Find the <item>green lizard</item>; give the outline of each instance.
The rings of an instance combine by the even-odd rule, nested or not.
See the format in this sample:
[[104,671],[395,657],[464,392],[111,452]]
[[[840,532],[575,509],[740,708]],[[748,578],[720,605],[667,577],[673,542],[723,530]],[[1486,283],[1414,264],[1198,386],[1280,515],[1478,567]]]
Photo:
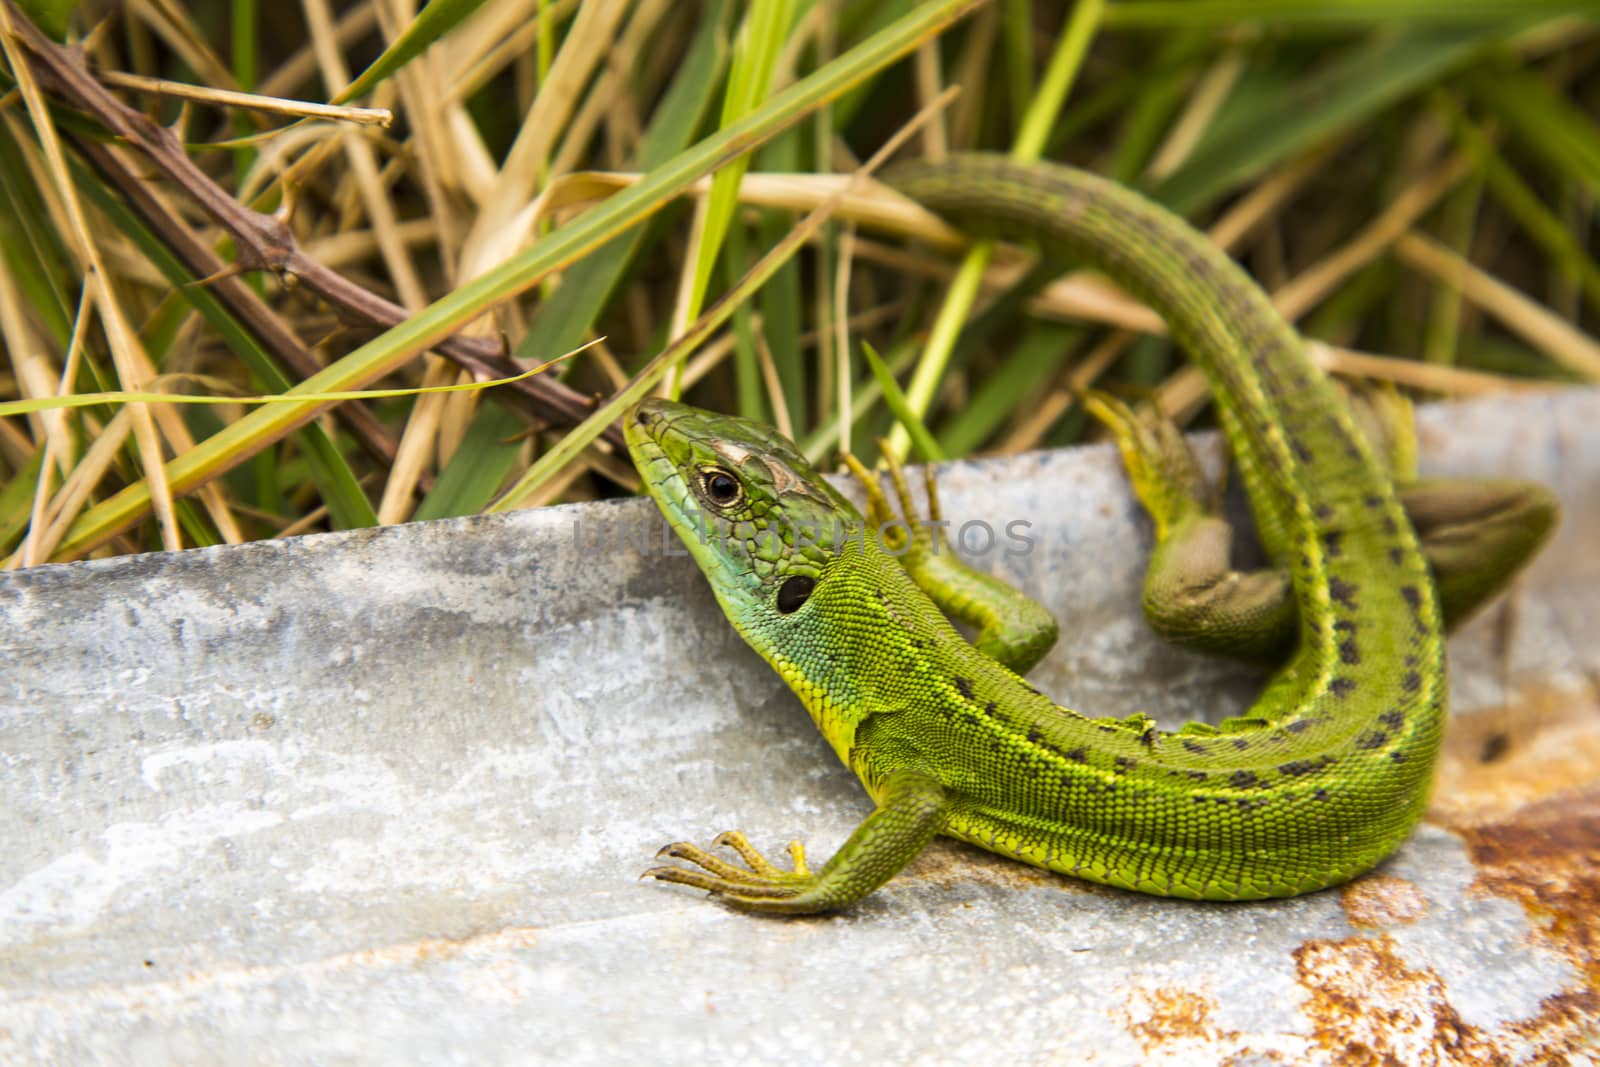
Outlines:
[[[1157,895],[1234,900],[1294,895],[1343,882],[1375,865],[1406,838],[1424,810],[1446,713],[1445,630],[1502,586],[1553,528],[1558,508],[1543,488],[1514,482],[1413,481],[1408,465],[1409,408],[1396,446],[1363,425],[1259,288],[1226,256],[1177,217],[1121,187],[1076,169],[971,156],[898,168],[890,184],[975,234],[1032,240],[1087,261],[1156,309],[1205,373],[1272,568],[1247,574],[1229,569],[1230,536],[1176,428],[1096,394],[1088,405],[1112,430],[1158,539],[1145,586],[1146,615],[1162,634],[1197,648],[1273,658],[1280,666],[1244,716],[1164,733],[1145,718],[1091,719],[1056,705],[1021,679],[1055,641],[1055,622],[1018,592],[959,563],[915,517],[898,467],[890,466],[903,523],[871,476],[851,460],[869,495],[865,516],[814,471],[786,438],[757,423],[648,399],[626,416],[626,440],[646,486],[705,573],[730,621],[796,692],[837,754],[863,781],[877,807],[822,868],[811,871],[799,842],[791,843],[792,871],[773,865],[737,831],[719,836],[743,865],[682,842],[661,852],[694,865],[654,867],[649,877],[706,889],[728,904],[757,912],[816,913],[845,907],[885,883],[939,832],[1046,869]],[[957,633],[945,612],[975,627],[973,644]]]

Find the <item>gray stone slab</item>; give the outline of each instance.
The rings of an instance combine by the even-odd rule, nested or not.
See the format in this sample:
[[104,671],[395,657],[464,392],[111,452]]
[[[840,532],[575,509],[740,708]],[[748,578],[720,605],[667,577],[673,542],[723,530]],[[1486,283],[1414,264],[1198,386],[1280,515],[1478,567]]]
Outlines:
[[[1600,885],[1600,728],[1591,679],[1600,676],[1600,391],[1430,409],[1422,418],[1425,467],[1438,472],[1523,474],[1557,488],[1567,522],[1510,603],[1479,620],[1453,644],[1457,719],[1434,816],[1381,872],[1349,889],[1259,905],[1195,905],[1089,886],[945,843],[871,899],[839,918],[773,922],[733,914],[690,892],[636,881],[661,844],[741,826],[766,849],[798,836],[825,857],[869,809],[863,791],[826,748],[796,701],[726,625],[698,574],[645,501],[613,502],[0,574],[0,1062],[250,1063],[756,1062],[1331,1063],[1351,1047],[1405,1062],[1585,1062],[1599,1007],[1592,910]],[[1033,677],[1059,701],[1095,714],[1223,717],[1247,703],[1259,676],[1162,646],[1145,630],[1136,605],[1150,536],[1109,448],[949,464],[939,472],[946,513],[959,522],[1031,522],[1032,551],[982,557],[1047,602],[1064,622],[1061,644]]]

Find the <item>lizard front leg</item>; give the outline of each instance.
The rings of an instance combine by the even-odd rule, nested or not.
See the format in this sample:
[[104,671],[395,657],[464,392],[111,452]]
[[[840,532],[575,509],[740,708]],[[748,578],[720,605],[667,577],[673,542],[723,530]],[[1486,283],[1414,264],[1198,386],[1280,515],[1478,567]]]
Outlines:
[[915,582],[944,613],[976,629],[973,646],[1019,675],[1025,674],[1045,656],[1058,638],[1058,623],[1048,610],[1018,589],[965,563],[943,540],[943,521],[932,468],[924,468],[929,517],[920,521],[902,467],[885,446],[882,450],[901,512],[897,515],[874,475],[850,454],[843,457],[867,495],[867,520]]
[[819,871],[812,873],[807,867],[803,847],[797,840],[789,845],[794,870],[785,871],[771,863],[737,830],[718,835],[713,844],[730,848],[745,862],[743,867],[730,863],[689,842],[667,845],[657,856],[684,860],[696,867],[660,866],[645,871],[643,877],[705,889],[720,901],[744,911],[774,914],[814,914],[841,910],[877,889],[920,853],[942,826],[945,804],[944,789],[935,777],[919,770],[903,769],[891,773],[883,783],[879,804]]

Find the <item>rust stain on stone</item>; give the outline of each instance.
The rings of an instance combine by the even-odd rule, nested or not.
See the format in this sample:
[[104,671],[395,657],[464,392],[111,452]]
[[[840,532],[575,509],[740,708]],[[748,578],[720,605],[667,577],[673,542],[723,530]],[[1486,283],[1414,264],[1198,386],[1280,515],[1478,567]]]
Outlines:
[[1217,1005],[1211,997],[1174,985],[1151,989],[1137,989],[1132,992],[1122,1012],[1124,1025],[1129,1033],[1140,1045],[1146,1059],[1174,1057],[1205,1052],[1215,1054],[1221,1045],[1239,1037],[1234,1033],[1221,1031],[1210,1019]]
[[1133,990],[1119,1015],[1149,1064],[1280,1062],[1347,1067],[1414,1064],[1441,1067],[1584,1064],[1600,1036],[1600,704],[1584,694],[1539,692],[1514,709],[1452,721],[1430,819],[1460,835],[1479,871],[1472,892],[1512,899],[1525,908],[1539,941],[1577,966],[1581,980],[1542,1001],[1532,1017],[1479,1027],[1461,1018],[1443,978],[1432,967],[1411,965],[1386,929],[1414,923],[1427,917],[1430,903],[1416,884],[1392,875],[1372,874],[1340,889],[1339,900],[1351,924],[1368,930],[1350,938],[1309,940],[1292,953],[1296,977],[1306,996],[1302,1011],[1310,1032],[1239,1032],[1216,1022],[1217,1002],[1202,992],[1171,985]]
[[1600,780],[1600,694],[1541,689],[1523,695],[1517,703],[1505,708],[1457,716],[1451,720],[1440,757],[1435,794],[1429,810],[1429,820],[1454,830],[1510,816],[1524,805],[1583,788]]
[[1210,1020],[1216,1004],[1212,998],[1177,986],[1169,986],[1136,994],[1129,1009],[1143,1008],[1136,1014],[1130,1013],[1128,1030],[1148,1048],[1177,1040],[1195,1038],[1215,1039],[1220,1033]]
[[[1574,963],[1582,978],[1543,1001],[1534,1016],[1483,1029],[1463,1021],[1444,981],[1432,968],[1409,965],[1388,933],[1309,941],[1294,952],[1297,978],[1309,995],[1303,1010],[1313,1027],[1314,1050],[1305,1061],[1342,1065],[1372,1064],[1487,1065],[1584,1063],[1600,1032],[1600,705],[1591,694],[1539,690],[1511,709],[1462,717],[1451,722],[1429,819],[1460,835],[1479,873],[1470,892],[1514,900],[1524,908],[1543,946]],[[1379,928],[1414,922],[1427,914],[1427,901],[1413,883],[1392,876],[1372,875],[1344,887],[1339,898],[1352,925]]]
[[1287,1043],[1274,1035],[1253,1035],[1220,1027],[1212,1018],[1217,1005],[1213,997],[1176,985],[1133,989],[1120,1013],[1124,1027],[1142,1049],[1141,1063],[1151,1067],[1197,1063],[1215,1063],[1221,1065],[1303,1062],[1304,1039],[1288,1038]]
[[1339,892],[1340,903],[1350,923],[1358,927],[1386,927],[1414,923],[1428,914],[1428,899],[1412,881],[1390,875],[1372,874],[1347,884]]
[[1303,1010],[1312,1023],[1314,1039],[1324,1054],[1316,1059],[1342,1067],[1371,1064],[1426,1064],[1438,1067],[1496,1067],[1516,1062],[1477,1028],[1465,1023],[1450,1002],[1444,982],[1431,969],[1410,967],[1401,960],[1389,935],[1338,940],[1311,940],[1294,952],[1298,981],[1310,993]]
[[1540,729],[1507,746],[1488,762],[1471,757],[1486,750],[1473,731],[1478,715],[1453,725],[1441,774],[1441,795],[1429,816],[1461,836],[1479,872],[1473,890],[1517,901],[1524,907],[1545,941],[1587,975],[1592,991],[1600,980],[1600,703],[1590,698],[1570,698],[1552,709],[1545,694],[1534,703]]
[[1543,1000],[1537,1015],[1507,1028],[1535,1051],[1529,1062],[1560,1064],[1571,1062],[1572,1051],[1600,1039],[1600,701],[1593,690],[1585,694],[1538,691],[1509,714],[1472,715],[1452,722],[1441,764],[1441,785],[1429,817],[1460,835],[1478,872],[1471,892],[1513,900],[1523,907],[1541,944],[1572,963],[1582,977],[1579,982]]

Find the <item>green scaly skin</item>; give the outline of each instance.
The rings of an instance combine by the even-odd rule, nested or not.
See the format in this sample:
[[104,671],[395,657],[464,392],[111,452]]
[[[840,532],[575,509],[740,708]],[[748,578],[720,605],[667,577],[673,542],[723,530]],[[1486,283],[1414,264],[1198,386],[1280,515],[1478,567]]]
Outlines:
[[[736,831],[717,838],[744,861],[736,865],[686,842],[662,850],[694,866],[655,867],[649,876],[705,889],[740,909],[808,914],[845,907],[885,883],[939,832],[1046,869],[1153,894],[1228,901],[1292,895],[1340,883],[1368,869],[1398,846],[1423,814],[1446,713],[1445,620],[1430,558],[1456,617],[1484,601],[1535,550],[1555,519],[1554,503],[1534,487],[1498,482],[1490,499],[1431,483],[1411,513],[1345,400],[1308,359],[1299,338],[1241,269],[1181,220],[1125,189],[1078,170],[974,156],[900,168],[891,183],[973,233],[1037,241],[1092,264],[1157,310],[1206,374],[1273,569],[1248,576],[1227,570],[1227,536],[1177,432],[1099,396],[1090,408],[1111,426],[1158,533],[1145,604],[1159,630],[1196,646],[1274,658],[1281,667],[1244,717],[1163,733],[1145,719],[1094,720],[1053,704],[1019,677],[1054,641],[1054,622],[994,580],[946,562],[924,525],[899,559],[867,532],[896,517],[871,477],[865,518],[771,428],[661,400],[645,401],[626,418],[626,439],[645,484],[708,577],[729,620],[797,693],[840,758],[857,773],[878,805],[835,856],[813,873],[793,842],[793,871],[774,867]],[[981,629],[976,648],[957,633],[939,606]],[[914,519],[898,468],[891,471],[906,519]],[[1412,522],[1439,535],[1425,552]]]

